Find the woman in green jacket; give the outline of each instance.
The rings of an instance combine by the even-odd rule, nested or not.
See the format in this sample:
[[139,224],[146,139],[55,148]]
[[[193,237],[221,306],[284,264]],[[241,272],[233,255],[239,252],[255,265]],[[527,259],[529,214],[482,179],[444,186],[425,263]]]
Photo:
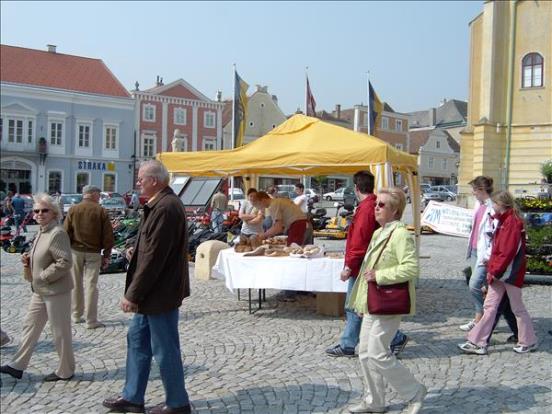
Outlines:
[[368,281],[374,281],[379,285],[389,285],[404,282],[409,283],[410,309],[406,314],[415,314],[415,283],[419,269],[415,240],[400,220],[406,205],[406,196],[400,188],[389,188],[378,191],[375,212],[375,217],[381,227],[374,233],[347,306],[364,315],[360,335],[359,358],[366,388],[366,397],[358,404],[348,408],[351,413],[385,412],[385,380],[394,388],[400,397],[410,402],[408,414],[414,414],[420,411],[427,391],[426,387],[417,380],[408,369],[404,367],[390,351],[389,347],[392,339],[399,327],[402,315],[377,315],[368,313]]

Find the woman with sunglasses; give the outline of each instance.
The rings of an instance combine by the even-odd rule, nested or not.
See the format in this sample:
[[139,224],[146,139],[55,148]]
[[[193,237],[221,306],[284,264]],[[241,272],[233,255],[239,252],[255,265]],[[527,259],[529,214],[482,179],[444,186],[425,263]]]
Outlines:
[[414,238],[400,220],[406,205],[406,196],[400,188],[380,189],[377,195],[375,210],[375,218],[381,227],[374,232],[352,292],[347,307],[363,315],[360,337],[359,358],[366,388],[365,397],[359,404],[349,407],[350,413],[381,413],[386,411],[385,402],[385,380],[393,388],[402,399],[409,402],[408,413],[415,414],[420,411],[427,391],[426,387],[418,381],[407,368],[403,366],[390,350],[390,343],[398,329],[403,315],[389,315],[369,314],[368,309],[368,283],[373,281],[382,286],[408,282],[410,301],[410,316],[415,312],[415,289],[414,282],[418,275],[419,267]]
[[518,331],[518,343],[512,350],[517,353],[525,353],[535,351],[537,347],[537,340],[531,319],[523,303],[521,290],[524,280],[527,259],[525,254],[526,246],[524,223],[516,208],[513,196],[508,191],[500,191],[491,196],[495,213],[498,224],[493,237],[491,253],[487,266],[486,280],[488,284],[488,292],[484,302],[484,309],[483,316],[480,321],[469,333],[467,337],[468,341],[458,345],[462,352],[481,355],[487,354],[487,343],[493,329],[498,308],[504,295],[508,296],[512,310],[517,321]]
[[49,321],[55,346],[60,359],[56,371],[46,376],[45,381],[69,380],[73,377],[75,368],[72,340],[71,321],[71,292],[73,285],[71,274],[72,257],[69,237],[59,222],[61,215],[59,207],[49,195],[43,193],[34,196],[34,218],[40,227],[32,248],[29,254],[22,255],[25,277],[31,284],[32,295],[29,307],[23,325],[21,342],[17,351],[9,364],[0,367],[0,372],[7,374],[15,378],[20,379],[30,360],[36,344],[47,321]]

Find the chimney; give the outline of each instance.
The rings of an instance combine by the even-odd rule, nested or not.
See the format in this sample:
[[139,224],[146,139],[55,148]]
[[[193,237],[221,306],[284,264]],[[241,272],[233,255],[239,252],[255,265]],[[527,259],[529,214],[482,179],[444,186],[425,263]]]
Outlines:
[[436,123],[436,108],[430,108],[428,112],[429,114],[429,125],[427,126],[434,126]]
[[163,78],[158,75],[157,74],[156,82],[156,86],[162,86],[164,85],[163,80]]
[[217,102],[221,102],[222,96],[222,91],[220,90],[218,90],[216,94],[216,100]]
[[278,99],[277,95],[272,95],[272,99],[275,104],[278,105]]
[[337,115],[335,115],[337,119],[340,119],[341,115],[341,106],[340,104],[336,104],[335,109],[335,114]]
[[52,53],[56,53],[56,49],[57,47],[56,45],[48,44],[47,46],[48,52]]
[[443,106],[447,101],[447,99],[445,98],[443,98],[440,103],[440,106]]

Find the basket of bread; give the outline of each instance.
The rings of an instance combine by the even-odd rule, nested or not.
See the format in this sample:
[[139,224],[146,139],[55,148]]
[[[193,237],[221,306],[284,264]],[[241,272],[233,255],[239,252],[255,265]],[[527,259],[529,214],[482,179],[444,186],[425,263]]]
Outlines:
[[311,258],[322,257],[324,254],[324,250],[322,246],[310,245],[306,245],[302,247],[296,244],[292,243],[289,247],[289,253],[291,257],[307,258]]

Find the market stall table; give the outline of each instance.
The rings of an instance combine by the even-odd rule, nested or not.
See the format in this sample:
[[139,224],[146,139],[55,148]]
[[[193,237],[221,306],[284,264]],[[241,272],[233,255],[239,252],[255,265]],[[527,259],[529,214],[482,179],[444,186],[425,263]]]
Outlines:
[[244,253],[237,253],[231,248],[220,251],[216,262],[213,267],[214,273],[225,278],[226,287],[232,292],[236,289],[249,289],[249,310],[251,314],[251,289],[259,289],[259,310],[261,306],[261,290],[272,289],[317,292],[347,293],[347,282],[340,281],[340,274],[343,268],[344,260],[326,257],[314,258],[282,257],[274,257],[256,256],[244,257]]

